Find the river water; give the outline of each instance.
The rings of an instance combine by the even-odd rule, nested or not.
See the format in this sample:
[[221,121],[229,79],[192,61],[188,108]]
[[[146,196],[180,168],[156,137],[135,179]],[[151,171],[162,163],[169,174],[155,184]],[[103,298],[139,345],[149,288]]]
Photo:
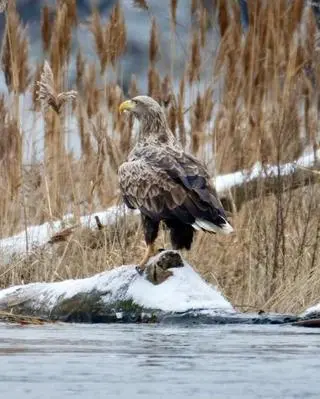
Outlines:
[[77,398],[81,399],[116,398],[124,399],[145,398],[205,399],[252,398],[320,398],[320,331],[288,326],[220,325],[191,327],[151,325],[82,325],[60,324],[33,326],[17,326],[0,324],[0,399],[52,399]]

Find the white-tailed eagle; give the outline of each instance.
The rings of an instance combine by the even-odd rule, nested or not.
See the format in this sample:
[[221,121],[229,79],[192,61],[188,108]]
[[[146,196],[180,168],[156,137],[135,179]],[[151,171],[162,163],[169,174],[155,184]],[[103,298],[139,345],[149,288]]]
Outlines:
[[210,176],[202,163],[193,156],[185,152],[170,130],[164,113],[159,104],[149,96],[138,96],[130,100],[123,102],[119,107],[120,112],[127,111],[133,114],[140,122],[140,128],[136,144],[130,153],[127,160],[119,168],[119,180],[121,192],[126,205],[131,208],[140,210],[147,249],[144,257],[137,269],[142,273],[150,257],[155,254],[154,243],[158,234],[160,221],[164,222],[170,231],[171,242],[174,249],[190,249],[195,230],[201,230],[212,233],[220,232],[226,235],[234,230],[227,220],[223,207],[211,182]]

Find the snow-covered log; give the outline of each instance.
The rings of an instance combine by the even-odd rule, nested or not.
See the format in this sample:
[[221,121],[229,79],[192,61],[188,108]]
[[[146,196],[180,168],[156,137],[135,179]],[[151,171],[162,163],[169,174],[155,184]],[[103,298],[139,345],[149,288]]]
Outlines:
[[312,306],[305,310],[301,315],[302,318],[307,319],[316,319],[314,318],[320,319],[320,303],[317,304]]
[[[280,324],[296,322],[299,318],[294,315],[268,314],[244,314],[236,311],[217,289],[204,281],[194,269],[186,263],[173,265],[169,261],[170,273],[160,285],[150,281],[150,274],[139,275],[133,265],[123,266],[85,279],[71,280],[53,283],[36,283],[8,288],[0,291],[0,320],[5,320],[22,323],[36,323],[47,320],[70,322],[105,323],[162,323],[190,325],[199,324],[224,324],[228,323],[255,324]],[[163,267],[165,262],[162,253],[150,262],[148,272],[152,271],[153,266]]]
[[[294,315],[259,313],[244,314],[237,311],[232,306],[215,287],[205,282],[191,266],[181,260],[174,251],[164,251],[152,259],[148,265],[148,269],[143,276],[137,273],[134,265],[122,266],[88,278],[76,280],[69,280],[53,283],[36,283],[11,287],[0,291],[0,320],[6,320],[25,324],[42,322],[47,320],[68,322],[105,323],[163,323],[188,325],[201,324],[284,324],[297,322],[302,319]],[[161,281],[154,278],[154,268],[158,268],[156,275],[164,277]]]
[[292,324],[299,327],[318,328],[320,328],[320,303],[317,304],[312,306],[308,308],[302,313],[298,316],[297,321]]
[[189,312],[205,315],[235,314],[235,311],[230,303],[212,286],[208,284],[187,264],[170,264],[164,265],[167,261],[164,256],[177,253],[170,251],[164,251],[153,259],[149,264],[149,268],[156,266],[165,270],[170,266],[170,273],[161,284],[154,284],[152,280],[153,273],[140,276],[133,265],[123,266],[98,274],[90,278],[51,283],[34,283],[26,285],[16,286],[0,291],[0,311],[55,320],[79,322],[139,322],[158,321],[173,314]]
[[266,195],[279,192],[279,185],[282,191],[291,190],[301,187],[320,182],[319,169],[320,171],[320,163],[315,163],[312,167],[308,168],[297,165],[292,165],[285,168],[280,168],[277,173],[275,168],[270,169],[267,168],[265,173],[242,181],[241,183],[232,185],[229,190],[221,191],[219,192],[220,198],[227,210],[232,211],[239,210],[244,203],[259,197],[262,187],[261,182],[263,182],[263,194]]

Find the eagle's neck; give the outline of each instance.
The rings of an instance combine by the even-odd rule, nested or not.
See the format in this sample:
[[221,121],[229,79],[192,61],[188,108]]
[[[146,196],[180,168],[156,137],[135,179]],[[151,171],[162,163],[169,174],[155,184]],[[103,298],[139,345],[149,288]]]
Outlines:
[[159,114],[152,114],[144,116],[140,120],[139,140],[140,144],[147,143],[162,144],[166,144],[170,143],[175,140],[173,135],[167,123],[165,115],[163,113]]

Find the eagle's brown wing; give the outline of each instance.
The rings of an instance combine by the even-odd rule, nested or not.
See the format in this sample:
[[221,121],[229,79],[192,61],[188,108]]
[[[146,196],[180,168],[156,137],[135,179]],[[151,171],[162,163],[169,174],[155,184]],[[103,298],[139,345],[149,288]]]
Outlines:
[[132,208],[138,208],[144,214],[155,220],[176,218],[187,224],[193,224],[196,219],[210,222],[219,226],[227,221],[222,206],[210,181],[209,175],[203,165],[193,157],[180,149],[176,149],[168,146],[146,146],[135,153],[131,160],[121,165],[119,169],[119,177],[120,187],[126,204]]

